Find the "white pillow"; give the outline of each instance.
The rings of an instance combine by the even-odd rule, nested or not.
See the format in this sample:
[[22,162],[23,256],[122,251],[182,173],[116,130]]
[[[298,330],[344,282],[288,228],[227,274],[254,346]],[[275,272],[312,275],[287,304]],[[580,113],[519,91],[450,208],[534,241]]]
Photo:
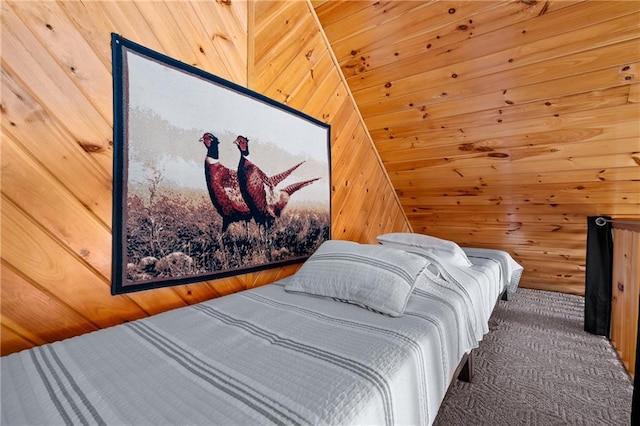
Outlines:
[[429,261],[424,258],[404,251],[382,246],[338,240],[329,240],[324,242],[291,278],[285,286],[285,290],[335,298],[344,301],[362,306],[374,311],[396,317],[401,316],[416,283],[416,280]]
[[411,251],[411,248],[418,248],[431,253],[438,257],[455,265],[463,267],[469,267],[473,265],[468,258],[465,253],[455,242],[441,239],[435,237],[422,234],[412,233],[388,233],[377,237],[378,242],[386,246]]

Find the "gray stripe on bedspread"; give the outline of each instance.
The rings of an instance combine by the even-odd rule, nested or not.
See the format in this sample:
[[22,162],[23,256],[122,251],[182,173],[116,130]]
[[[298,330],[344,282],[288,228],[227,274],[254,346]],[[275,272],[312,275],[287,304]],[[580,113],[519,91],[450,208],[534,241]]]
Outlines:
[[[445,306],[451,310],[457,329],[455,335],[457,336],[462,330],[459,323],[457,312],[454,306],[443,298],[419,289],[414,289],[413,293],[418,297],[421,297],[433,300]],[[425,312],[417,312],[405,311],[405,315],[408,315],[420,318],[432,322],[438,330],[439,336],[441,341],[441,345],[444,351],[446,347],[445,337],[441,328],[441,324],[436,324],[434,317],[427,317]],[[443,355],[443,367],[445,372],[449,372],[448,366],[447,357]],[[453,339],[456,344],[456,356],[460,351],[460,344],[459,339]],[[448,386],[448,383],[444,382],[445,390]]]
[[[506,281],[506,278],[502,278],[504,273],[501,262],[497,259],[486,256],[476,255],[468,255],[468,259],[482,259],[489,262],[496,264],[498,267],[498,271],[499,276],[495,278],[494,270],[490,268],[485,270],[481,270],[475,269],[479,272],[485,275],[491,272],[494,277],[493,281],[501,282]],[[474,263],[474,266],[477,266],[473,261],[471,262]]]
[[363,330],[367,332],[391,337],[399,340],[403,343],[408,345],[418,357],[418,365],[421,376],[425,379],[420,381],[424,397],[421,401],[422,408],[428,419],[429,410],[426,401],[429,395],[426,384],[426,376],[424,354],[419,344],[413,339],[399,332],[368,323],[363,323],[352,320],[334,317],[306,308],[294,304],[286,303],[266,297],[256,293],[246,292],[239,295],[263,304],[290,312],[296,312],[304,316],[316,319],[323,322],[338,324],[351,328]]
[[223,392],[252,409],[276,424],[309,424],[309,422],[294,412],[283,406],[278,402],[258,391],[245,383],[241,383],[238,379],[221,371],[179,345],[174,341],[141,321],[124,324],[132,331],[191,373],[212,385]]
[[329,263],[329,268],[334,269],[333,262],[339,262],[347,259],[357,263],[367,264],[387,271],[400,277],[405,284],[410,285],[414,281],[415,277],[410,274],[403,268],[399,266],[381,259],[372,259],[371,257],[359,255],[351,253],[316,253],[315,255],[307,260],[307,263]]
[[190,308],[198,310],[228,325],[239,327],[255,336],[263,339],[274,345],[280,346],[284,348],[299,352],[350,371],[373,384],[379,391],[382,397],[385,416],[385,423],[388,425],[394,425],[390,386],[385,379],[376,371],[368,366],[343,356],[309,345],[286,338],[264,329],[254,324],[247,321],[235,318],[214,309],[210,306],[202,305],[194,305]]
[[[455,288],[450,287],[448,283],[436,277],[432,282],[433,285],[437,285],[442,291],[447,291],[451,296],[456,297],[464,304],[470,303],[470,296],[467,291],[456,291],[458,290],[462,290],[461,286],[457,283]],[[472,319],[469,315],[465,315],[468,330],[475,330],[477,327]],[[424,296],[429,295],[436,297],[435,295],[426,291],[416,288],[415,288],[413,293]],[[442,298],[439,298],[445,303],[452,308],[455,313],[458,310],[449,302]],[[458,323],[459,330],[462,329]],[[475,331],[474,333],[474,342],[475,340]],[[456,323],[457,321],[457,314],[456,316]]]
[[[414,295],[428,299],[434,300],[450,309],[453,315],[456,325],[457,330],[456,335],[460,333],[462,329],[461,325],[459,324],[459,320],[456,309],[452,303],[443,298],[420,289],[416,288],[412,291]],[[458,347],[456,349],[456,353],[460,353],[460,347],[459,340],[455,340]],[[412,312],[408,312],[404,311],[409,314]]]
[[[66,424],[70,425],[75,424],[64,405],[65,400],[82,425],[88,425],[89,421],[82,412],[82,406],[86,409],[93,419],[96,424],[105,425],[104,421],[79,387],[51,345],[46,346],[37,347],[29,354],[41,378],[51,400]],[[64,398],[64,400],[60,399],[54,388],[53,384],[48,377],[48,372],[51,377]],[[46,370],[36,355],[39,355],[46,366]],[[59,370],[64,378],[56,371],[56,367]],[[50,356],[47,355],[46,351],[50,352]]]

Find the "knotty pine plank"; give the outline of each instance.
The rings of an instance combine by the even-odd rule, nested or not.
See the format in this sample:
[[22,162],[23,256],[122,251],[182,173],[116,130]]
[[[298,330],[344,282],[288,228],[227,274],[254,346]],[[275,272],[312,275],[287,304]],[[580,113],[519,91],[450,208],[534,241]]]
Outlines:
[[[452,65],[470,59],[478,58],[521,45],[524,39],[532,41],[544,36],[524,30],[530,23],[546,19],[548,15],[555,15],[549,12],[570,6],[576,2],[560,2],[530,5],[514,2],[507,4],[503,2],[470,2],[454,8],[455,14],[448,13],[451,8],[437,2],[431,9],[424,8],[410,17],[395,22],[389,21],[367,33],[334,44],[339,61],[350,82],[358,78],[380,78],[376,74],[383,70],[392,72],[400,78],[411,75],[413,66],[419,66],[419,70],[426,71]],[[393,43],[384,43],[380,34],[395,34]],[[537,17],[536,9],[541,9],[546,6],[547,13],[542,17]],[[552,29],[549,33],[554,34],[559,29]]]
[[341,106],[339,111],[335,115],[331,123],[331,136],[332,140],[331,144],[332,156],[336,156],[341,152],[348,147],[349,141],[355,131],[356,127],[362,125],[360,118],[357,112],[357,106],[351,102],[344,102]]
[[358,163],[357,159],[366,154],[368,140],[366,136],[366,131],[360,122],[356,122],[352,132],[340,138],[332,147],[332,179],[336,190],[343,186],[348,186],[351,176],[358,168]]
[[624,259],[628,253],[625,252],[626,240],[626,232],[621,232],[613,229],[613,249],[616,254],[613,259],[612,272],[611,317],[611,334],[610,338],[621,359],[624,359],[624,355],[620,353],[620,349],[624,348],[624,333],[625,329],[624,324],[627,317],[625,314],[626,305],[625,301],[627,293],[623,292],[618,286],[618,283],[626,284],[625,264]]
[[278,268],[269,269],[253,273],[247,275],[246,283],[247,289],[249,289],[272,283],[285,278],[295,273],[303,263],[301,262]]
[[[269,64],[269,67],[275,70],[286,68],[288,73],[279,72],[274,76],[264,79],[259,76],[256,79],[258,85],[264,88],[261,93],[271,98],[283,103],[288,103],[290,98],[298,92],[298,88],[306,81],[309,76],[317,78],[320,80],[324,79],[329,71],[334,69],[333,64],[330,60],[324,41],[318,34],[309,38],[308,42],[302,47],[299,52],[293,56],[289,62],[285,62],[285,56],[283,55],[275,59],[275,62]],[[323,66],[318,70],[318,65],[321,60],[325,60]],[[307,92],[305,99],[310,96],[311,92]]]
[[57,126],[64,127],[85,150],[92,153],[92,157],[106,170],[110,170],[112,153],[111,141],[112,131],[111,126],[80,89],[74,83],[47,50],[6,3],[1,4],[2,37],[3,41],[2,67],[21,87],[29,87],[30,93],[37,94],[36,102],[55,120]]
[[406,208],[422,205],[461,205],[465,206],[488,205],[514,205],[525,206],[533,204],[553,204],[561,207],[565,204],[578,204],[582,203],[595,204],[616,204],[633,203],[637,205],[640,201],[640,194],[636,185],[631,184],[634,188],[627,191],[631,192],[619,192],[609,193],[605,192],[589,193],[585,191],[569,192],[564,192],[558,195],[544,191],[533,193],[519,194],[510,194],[506,192],[502,195],[493,194],[468,196],[433,196],[416,191],[399,193],[399,198],[402,205]]
[[[219,296],[219,294],[215,289],[215,288],[206,282],[197,282],[199,283],[194,283],[177,286],[173,286],[167,289],[175,292],[186,304],[190,305],[208,300]],[[152,292],[147,292],[150,297],[153,296],[158,297],[158,295],[154,289]],[[130,295],[134,297],[143,292],[137,292]]]
[[640,103],[640,85],[636,84],[630,86],[630,91],[628,101],[630,103]]
[[61,236],[63,244],[88,263],[106,279],[111,277],[111,255],[110,251],[112,236],[105,223],[100,221],[76,198],[65,187],[60,185],[60,181],[46,169],[35,159],[21,150],[10,136],[5,135],[3,139],[2,158],[2,178],[3,182],[2,193],[30,215],[52,234]]
[[[578,248],[570,248],[564,247],[560,244],[556,246],[546,247],[532,246],[520,245],[514,248],[513,253],[514,255],[524,259],[530,258],[534,259],[541,256],[559,261],[565,260],[575,262],[584,262],[585,256],[585,252],[584,247]],[[586,216],[585,218],[585,224],[586,222]]]
[[36,346],[38,343],[29,340],[12,329],[7,326],[5,320],[0,313],[0,334],[2,337],[2,342],[0,346],[0,356],[3,356]]
[[[421,72],[453,65],[462,62],[505,51],[519,52],[525,42],[529,43],[585,25],[589,22],[583,18],[590,8],[580,9],[579,16],[574,19],[568,20],[561,18],[576,8],[566,9],[577,2],[549,2],[526,6],[522,3],[510,3],[507,8],[505,3],[473,2],[459,10],[453,15],[436,12],[423,15],[414,14],[414,19],[404,19],[391,25],[397,28],[388,29],[383,26],[367,33],[355,37],[363,40],[350,39],[334,45],[340,64],[348,77],[354,77],[369,72],[377,72],[379,68],[387,66],[399,69],[405,74],[411,71],[401,69],[401,63],[419,60]],[[374,36],[383,33],[408,34],[410,38],[397,36],[394,43],[385,43],[383,38]],[[536,9],[546,9],[544,16],[537,16]],[[361,46],[358,50],[348,47]],[[611,14],[615,12],[610,9],[606,11]],[[517,8],[525,9],[514,13]],[[562,21],[562,25],[557,25],[557,21]],[[423,13],[429,12],[423,8]]]
[[[525,119],[521,120],[516,126],[500,123],[485,125],[463,129],[443,129],[433,131],[430,139],[420,140],[420,136],[416,136],[412,147],[418,146],[422,143],[428,143],[432,140],[455,143],[463,147],[467,147],[474,143],[490,139],[509,137],[520,135],[525,141],[528,134],[558,130],[596,128],[600,125],[608,126],[614,123],[621,126],[630,126],[637,115],[637,107],[632,104],[626,104],[599,110],[580,111],[564,114],[558,117]],[[383,160],[386,155],[382,155]]]
[[347,218],[349,217],[350,206],[351,202],[350,195],[358,180],[358,174],[362,164],[367,164],[364,162],[370,158],[367,155],[369,148],[365,136],[361,137],[343,157],[337,160],[336,165],[333,169],[332,174],[332,187],[334,190],[332,196],[332,212],[342,214]]
[[[556,183],[577,186],[592,182],[620,182],[637,180],[638,171],[637,167],[620,168],[574,171],[559,171],[551,173],[543,173],[536,172],[511,175],[477,176],[468,176],[464,177],[452,170],[444,171],[437,175],[429,176],[428,181],[434,185],[448,185],[453,184],[462,189],[473,190],[487,186],[514,186],[528,183],[549,184]],[[401,172],[391,174],[392,181],[397,188],[412,187],[418,185],[426,179],[423,171],[415,172]]]
[[639,128],[628,122],[602,124],[603,127],[597,128],[602,123],[596,122],[593,128],[581,129],[577,128],[565,129],[560,129],[556,132],[547,132],[491,138],[468,143],[443,145],[419,141],[407,149],[403,149],[402,145],[395,150],[388,150],[381,153],[381,157],[388,163],[410,161],[417,159],[424,161],[433,160],[447,161],[459,158],[500,157],[515,160],[530,158],[538,159],[541,155],[543,158],[563,156],[589,156],[595,153],[626,153],[636,151]]
[[[632,286],[632,295],[629,299],[629,303],[631,303],[631,318],[637,319],[640,314],[638,303],[634,303],[635,301],[640,300],[640,285],[637,284],[640,280],[640,232],[633,232],[630,255],[631,259],[630,284],[635,281],[637,285],[629,284]],[[634,343],[636,341],[639,330],[638,329],[638,320],[632,322],[632,324],[630,332],[631,340],[629,347],[629,358],[630,372],[634,377],[637,372],[635,371],[636,357],[640,356]]]
[[553,145],[529,147],[513,148],[508,151],[511,159],[518,161],[523,159],[548,160],[565,157],[576,158],[586,154],[591,155],[599,153],[608,154],[622,154],[635,152],[640,146],[637,136],[623,139],[610,139],[591,142],[567,143],[560,145]]
[[[340,82],[337,87],[334,91],[333,94],[327,101],[323,107],[321,114],[320,115],[323,122],[329,123],[338,112],[342,104],[347,103],[352,103],[352,99],[349,95],[348,87],[342,82]],[[370,138],[367,137],[369,145],[374,146],[371,142]]]
[[[387,19],[379,25],[358,33],[353,33],[343,40],[335,40],[330,36],[336,56],[346,76],[351,77],[421,54],[425,54],[436,48],[450,45],[457,41],[465,40],[470,36],[466,30],[473,26],[475,35],[488,31],[493,31],[503,25],[496,17],[505,15],[517,18],[516,14],[509,13],[496,2],[455,1],[453,2],[414,2],[415,8],[398,19]],[[394,34],[394,42],[390,44],[383,34]],[[481,14],[487,17],[485,24],[479,24],[477,18]],[[513,2],[508,7],[512,11],[520,7]],[[450,13],[453,8],[456,12]],[[460,25],[465,30],[460,30]]]
[[[100,114],[107,123],[111,121],[113,116],[111,88],[112,84],[110,68],[103,63],[83,37],[76,29],[64,11],[57,2],[35,2],[9,1],[10,6],[13,10],[35,35],[53,57],[67,76],[85,95],[87,99]],[[107,42],[107,34],[103,39]]]
[[[366,179],[362,174],[363,172],[361,167],[357,167],[356,164],[364,164],[364,160],[369,160],[368,151],[370,148],[366,146],[366,140],[363,143],[356,147],[353,152],[358,155],[357,161],[352,161],[349,171],[348,176],[344,181],[332,179],[335,190],[332,197],[332,214],[334,218],[335,227],[333,231],[334,238],[341,239],[347,238],[346,231],[353,223],[359,221],[354,219],[354,212],[360,213],[362,199],[359,195],[358,191],[362,189],[366,183]],[[336,234],[337,229],[342,229],[342,235]]]
[[366,233],[361,236],[360,241],[365,241],[371,243],[377,243],[376,237],[384,232],[383,223],[385,222],[384,218],[388,215],[388,210],[386,209],[387,201],[394,202],[392,195],[393,188],[389,187],[386,175],[380,172],[377,176],[374,176],[370,188],[367,188],[367,193],[369,198],[373,204],[369,210],[369,214],[364,219]]
[[0,318],[2,337],[1,353],[3,356],[15,352],[35,346],[47,343],[36,336],[28,329],[20,324],[13,322],[10,318],[6,318],[0,314]]
[[[101,11],[103,15],[107,18],[117,33],[128,39],[151,49],[155,51],[167,54],[165,48],[150,26],[142,12],[138,7],[136,3],[131,0],[126,2],[83,2],[87,8],[91,10],[91,14]],[[175,58],[180,60],[180,57]]]
[[372,172],[364,182],[365,184],[359,193],[362,194],[362,206],[360,210],[360,218],[359,223],[360,227],[351,235],[351,239],[357,241],[368,242],[374,240],[377,234],[375,226],[376,216],[381,210],[378,205],[379,197],[377,191],[380,187],[382,179],[384,179],[384,174]]
[[422,148],[411,151],[403,151],[387,154],[383,157],[385,163],[402,163],[407,162],[416,163],[412,158],[420,158],[418,163],[444,165],[449,164],[456,167],[465,167],[461,164],[480,165],[485,158],[488,165],[490,159],[497,155],[505,160],[516,163],[526,161],[543,161],[571,159],[601,155],[631,154],[639,148],[638,138],[634,137],[622,139],[610,139],[585,142],[576,142],[537,146],[533,145],[514,148],[486,148],[481,152],[458,151],[459,153],[452,152],[448,155],[443,153],[443,157],[430,157],[424,154]]
[[210,280],[206,282],[216,293],[222,296],[234,293],[240,291],[247,289],[247,279],[245,275],[239,275],[220,279]]
[[[498,87],[492,92],[444,101],[445,95],[438,98],[420,99],[420,94],[413,93],[391,98],[383,103],[366,104],[360,108],[362,113],[374,127],[378,115],[387,113],[389,119],[380,128],[389,128],[392,122],[402,123],[402,118],[408,116],[422,122],[422,127],[433,129],[466,127],[489,120],[493,122],[512,122],[525,117],[532,112],[548,112],[559,113],[565,111],[557,109],[567,103],[571,105],[592,98],[596,103],[601,99],[606,99],[604,95],[620,96],[620,92],[629,92],[637,83],[634,76],[638,69],[638,63],[632,63],[623,67],[617,66],[584,75],[585,81],[578,81],[572,77],[545,83],[514,88],[508,92],[511,104],[506,103],[504,90]],[[381,137],[387,134],[380,132]]]
[[[278,8],[272,13],[268,14],[269,22],[263,22],[261,18],[263,15],[256,9],[255,36],[258,41],[255,47],[254,59],[256,71],[265,69],[268,65],[270,61],[280,54],[292,54],[300,51],[296,48],[288,52],[287,46],[291,47],[296,38],[301,34],[310,34],[315,25],[309,14],[309,11],[304,2],[284,2],[279,4]],[[258,5],[264,2],[257,2]]]
[[[67,306],[64,301],[54,298],[35,287],[3,262],[2,267],[2,293],[1,306],[3,323],[7,322],[21,325],[26,328],[33,331],[22,337],[26,340],[32,340],[36,335],[38,344],[60,340],[99,329],[96,325],[76,311]],[[3,334],[3,347],[5,337]]]
[[440,210],[433,212],[417,212],[408,214],[410,220],[422,223],[426,226],[436,226],[441,223],[443,227],[465,227],[468,223],[472,223],[476,225],[507,224],[521,225],[525,223],[530,224],[541,223],[579,225],[584,225],[586,219],[584,215],[573,213],[574,214],[560,213],[552,214],[516,213],[505,211],[494,211],[495,209],[466,212],[458,212],[454,209]]
[[[577,234],[565,233],[561,234],[537,233],[528,233],[526,228],[520,232],[512,232],[491,230],[475,227],[469,229],[455,228],[448,229],[440,227],[434,228],[428,228],[415,223],[413,226],[415,232],[453,241],[457,242],[461,246],[476,247],[478,242],[485,242],[485,244],[490,244],[493,248],[502,249],[517,254],[519,246],[529,246],[538,247],[542,253],[547,246],[560,246],[569,250],[573,250],[584,249],[584,233]],[[519,255],[516,261],[522,257]]]
[[89,44],[93,52],[100,60],[107,70],[111,70],[112,66],[112,59],[110,41],[110,36],[111,32],[118,32],[115,26],[99,6],[98,2],[80,2],[58,1],[57,6],[67,15],[67,19],[73,23],[73,27],[76,32],[80,34],[85,43]]
[[[319,85],[317,91],[313,92],[311,96],[305,103],[302,109],[303,112],[321,121],[330,122],[337,110],[341,102],[348,100],[347,89],[336,72],[331,72]],[[339,97],[337,106],[332,101]]]
[[206,53],[198,50],[198,46],[191,42],[189,32],[194,31],[190,22],[177,22],[174,17],[171,8],[171,2],[162,1],[152,2],[133,0],[135,5],[143,19],[143,21],[149,28],[161,45],[160,53],[167,55],[189,65],[205,70],[214,70],[220,65],[210,61]]
[[384,223],[382,224],[382,228],[378,235],[381,235],[387,232],[413,232],[412,226],[410,221],[404,219],[402,214],[394,212],[390,212],[387,216]]
[[240,84],[246,85],[246,81],[247,47],[248,43],[246,14],[247,2],[233,2],[229,3],[221,2],[191,2],[190,4],[199,18],[212,43],[216,49],[217,57],[228,59],[231,75],[235,76],[234,81]]
[[[434,104],[427,106],[410,103],[408,108],[396,109],[382,115],[377,115],[380,110],[374,114],[366,115],[368,124],[373,128],[380,128],[389,127],[391,122],[395,126],[411,125],[420,122],[425,123],[427,128],[433,129],[456,128],[466,128],[497,123],[514,124],[523,119],[530,119],[538,117],[550,117],[571,112],[604,108],[627,104],[631,84],[621,84],[615,87],[592,91],[555,97],[544,100],[520,101],[516,104],[505,107],[503,96],[493,96],[494,103],[489,105],[483,102],[475,102],[474,97],[455,100],[451,102]],[[487,97],[481,95],[480,100],[484,101]],[[367,114],[366,110],[361,113]]]
[[450,212],[460,214],[482,212],[490,216],[494,214],[512,213],[517,214],[522,213],[540,214],[540,215],[561,213],[562,214],[579,214],[585,217],[595,215],[601,215],[604,211],[611,215],[618,216],[634,217],[638,215],[638,206],[630,203],[618,204],[613,204],[609,203],[603,204],[563,204],[559,209],[559,205],[555,203],[537,205],[517,206],[492,205],[478,206],[454,205],[448,205],[434,204],[438,201],[434,199],[431,205],[405,207],[406,214],[417,213],[437,213],[446,215]]
[[[484,138],[473,142],[456,144],[456,132],[444,131],[436,132],[430,137],[426,136],[402,138],[376,142],[376,148],[382,157],[386,157],[388,153],[397,151],[419,149],[426,158],[448,157],[463,152],[488,152],[505,148],[505,149],[529,146],[560,145],[568,143],[595,141],[605,141],[609,139],[625,139],[640,136],[640,129],[636,126],[630,125],[626,122],[620,123],[597,122],[590,125],[579,124],[575,126],[566,126],[562,128],[550,130],[541,130],[523,135],[514,135]],[[442,155],[436,155],[439,150]]]
[[[333,23],[326,22],[321,21],[323,29],[331,43],[336,45],[361,33],[368,33],[373,29],[383,28],[386,32],[390,30],[384,27],[386,23],[400,21],[405,22],[420,14],[421,10],[429,6],[429,2],[395,1],[381,1],[373,3],[369,7],[363,8],[353,13],[343,14],[343,10],[339,10],[341,17],[337,22]],[[427,21],[423,25],[428,26]]]
[[521,280],[520,287],[545,291],[550,291],[581,296],[585,296],[584,283],[580,279],[568,280],[549,274],[542,275],[542,276],[532,274],[524,276]]
[[132,293],[128,293],[126,297],[141,307],[143,311],[149,315],[152,315],[160,313],[173,309],[188,305],[179,293],[182,286],[174,286],[172,287],[156,288],[156,289],[145,291],[140,291]]
[[[440,227],[439,233],[445,233],[449,235],[485,236],[490,235],[513,243],[527,241],[534,239],[538,241],[555,240],[561,238],[563,242],[558,245],[566,248],[568,244],[572,244],[571,248],[578,248],[583,245],[583,233],[585,230],[584,224],[578,225],[556,224],[524,223],[517,222],[513,223],[487,224],[486,223],[478,224],[467,222],[463,222],[458,226],[451,225],[451,223],[444,222]],[[422,229],[435,229],[424,223],[416,223]],[[460,244],[464,243],[465,239],[459,240],[455,239]]]
[[[260,62],[256,61],[255,66],[260,72],[256,74],[256,80],[267,82],[271,82],[282,74],[283,69],[291,70],[293,72],[293,68],[289,68],[289,63],[297,57],[301,55],[312,55],[313,43],[321,49],[326,49],[323,40],[313,40],[319,37],[315,23],[309,20],[302,20],[298,27],[290,28],[288,32],[281,34],[278,38],[278,47],[283,50],[274,50],[281,53],[275,56],[272,51]],[[273,37],[278,37],[274,33]]]
[[534,271],[530,271],[526,276],[523,275],[520,286],[525,288],[529,288],[548,291],[552,291],[580,295],[584,296],[584,274],[565,274]]
[[457,174],[469,177],[476,177],[506,175],[512,175],[524,173],[547,173],[562,172],[568,170],[576,171],[587,170],[599,171],[604,169],[633,167],[637,166],[639,159],[639,154],[635,153],[619,154],[604,154],[592,153],[596,155],[575,158],[571,157],[537,161],[529,159],[510,161],[506,158],[500,158],[486,157],[480,161],[476,159],[433,160],[396,163],[385,163],[387,171],[404,171],[408,170],[421,171],[425,174],[448,173],[450,175]]
[[[106,171],[106,165],[93,161],[95,157],[82,148],[72,134],[53,117],[10,75],[3,68],[1,72],[2,94],[2,131],[6,138],[12,137],[14,141],[20,141],[20,147],[31,154],[32,158],[38,158],[42,165],[59,181],[74,194],[85,207],[90,210],[107,226],[111,227],[111,214],[112,182],[111,173]],[[46,149],[42,148],[46,140]]]
[[586,259],[582,259],[582,263],[576,263],[570,262],[560,259],[556,260],[552,260],[544,258],[534,259],[529,259],[521,257],[521,261],[527,264],[527,270],[531,272],[542,272],[552,270],[557,274],[562,274],[562,276],[580,276],[584,277],[585,269],[586,269],[585,262]]
[[337,1],[333,0],[320,1],[312,0],[311,4],[323,25],[323,27],[331,25],[342,19],[355,13],[364,8],[372,7],[376,3],[380,3],[376,0]]
[[587,50],[522,66],[507,67],[491,74],[476,76],[459,75],[454,71],[442,68],[389,82],[387,73],[384,81],[372,87],[361,89],[349,82],[352,91],[358,103],[363,105],[374,102],[382,102],[385,98],[412,94],[419,96],[414,104],[449,101],[455,99],[499,91],[503,93],[505,106],[518,103],[518,99],[511,96],[510,91],[514,88],[570,77],[577,79],[583,74],[614,67],[622,68],[638,61],[638,54],[634,49],[638,42],[636,38],[602,47]]
[[[278,20],[283,12],[283,9],[287,7],[294,7],[294,5],[289,4],[285,4],[285,2],[271,1],[263,1],[259,0],[257,1],[253,1],[250,6],[253,6],[255,18],[255,22],[253,24],[254,28],[253,30],[255,35],[259,29],[261,31],[269,26],[277,28],[278,27],[274,22]],[[263,38],[259,38],[261,43],[265,40]],[[274,40],[269,39],[270,42]],[[264,49],[268,51],[268,48]]]
[[[357,211],[359,218],[355,220],[351,219],[353,223],[344,235],[345,238],[358,241],[370,239],[364,236],[366,235],[366,220],[373,209],[377,208],[377,200],[371,198],[369,195],[373,190],[378,174],[382,174],[380,170],[373,168],[369,170],[360,168],[358,171],[358,175],[353,177],[353,183],[349,193],[348,204],[349,211]],[[371,162],[375,162],[375,154],[370,148],[364,157],[358,157]]]
[[288,93],[283,89],[282,95],[286,96],[284,102],[295,109],[301,109],[309,98],[317,91],[319,86],[327,77],[331,73],[335,72],[335,68],[329,53],[325,50],[316,64],[305,74],[303,79],[299,80],[298,84]]
[[[446,76],[456,73],[460,78],[470,78],[482,75],[488,75],[504,69],[540,62],[554,57],[610,44],[616,40],[625,40],[633,37],[633,26],[638,17],[628,16],[634,9],[628,6],[616,9],[604,4],[597,2],[587,7],[562,8],[562,13],[547,13],[534,19],[524,14],[510,14],[502,7],[491,10],[499,12],[499,16],[487,17],[479,16],[462,31],[452,25],[449,31],[460,36],[457,42],[437,48],[422,49],[422,54],[411,54],[394,57],[399,59],[386,65],[378,66],[374,59],[366,55],[368,68],[363,72],[347,79],[355,91],[390,81],[384,76],[393,75],[396,81],[419,73],[432,72],[444,69]],[[506,25],[510,19],[516,20],[513,24],[496,30],[482,31],[485,23],[483,17],[492,25]],[[623,16],[619,22],[600,22],[619,15]],[[575,19],[567,17],[573,9],[577,11]],[[422,46],[435,44],[428,42]],[[571,5],[563,2],[564,7]]]
[[[215,22],[225,22],[214,15],[203,15],[206,10],[212,11],[219,7],[217,3],[210,2],[207,7],[202,8],[200,14],[196,13],[193,5],[198,3],[169,1],[165,2],[169,15],[173,18],[175,24],[167,23],[177,27],[179,22],[180,33],[176,33],[175,37],[182,36],[196,54],[197,67],[230,81],[242,83],[246,81],[246,65],[235,52],[239,51],[243,46],[236,48],[232,45],[230,49],[221,50],[218,48],[220,39],[230,39],[231,36],[222,31],[217,30]],[[213,24],[209,24],[201,18],[208,18],[212,19]]]
[[[522,197],[525,202],[534,202],[541,197],[552,199],[559,198],[566,202],[574,198],[611,196],[614,192],[619,196],[628,197],[633,203],[633,194],[639,194],[635,198],[636,202],[640,202],[640,181],[625,181],[623,182],[597,182],[574,185],[558,184],[531,184],[527,183],[518,185],[518,197]],[[467,189],[454,186],[436,186],[430,185],[398,190],[400,197],[449,197],[454,198],[488,196],[496,197],[505,193],[504,188],[499,186],[486,186],[479,188],[471,188]]]
[[[2,257],[13,269],[20,270],[23,275],[53,297],[63,300],[69,307],[91,319],[93,323],[102,328],[118,324],[125,321],[145,317],[146,313],[126,296],[111,297],[109,283],[81,262],[79,258],[70,253],[50,234],[34,222],[7,198],[2,197],[3,216],[2,225]],[[79,283],[76,285],[69,285],[69,283]]]

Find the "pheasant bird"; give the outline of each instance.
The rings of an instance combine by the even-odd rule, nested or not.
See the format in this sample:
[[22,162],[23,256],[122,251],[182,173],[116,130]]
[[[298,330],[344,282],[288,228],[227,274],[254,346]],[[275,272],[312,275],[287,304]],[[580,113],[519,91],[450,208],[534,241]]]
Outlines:
[[224,233],[232,222],[250,221],[252,217],[250,210],[244,200],[239,188],[237,172],[226,167],[219,162],[219,141],[212,133],[205,133],[200,140],[207,148],[207,154],[204,165],[206,182],[210,198],[215,208],[222,218],[223,222],[222,229]]
[[[199,141],[204,143],[207,148],[207,155],[205,159],[205,176],[208,190],[212,203],[217,211],[223,219],[222,232],[225,232],[230,224],[234,222],[246,221],[250,221],[253,216],[241,193],[239,185],[237,172],[226,167],[219,162],[219,141],[212,133],[206,132]],[[267,178],[271,185],[275,186],[286,178],[304,162],[300,162],[286,171]]]
[[241,154],[237,172],[240,191],[256,223],[270,227],[277,216],[278,218],[289,201],[289,197],[295,192],[319,179],[320,178],[316,178],[292,184],[281,190],[275,190],[276,185],[284,179],[279,179],[281,175],[276,175],[278,179],[268,177],[262,170],[248,159],[249,153],[248,139],[243,136],[238,136],[234,142],[238,147]]

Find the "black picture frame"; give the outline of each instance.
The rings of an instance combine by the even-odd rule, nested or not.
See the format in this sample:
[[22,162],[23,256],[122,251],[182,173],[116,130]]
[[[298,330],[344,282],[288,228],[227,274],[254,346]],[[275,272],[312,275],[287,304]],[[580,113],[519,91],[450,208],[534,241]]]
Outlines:
[[112,33],[114,119],[112,295],[209,280],[302,262],[323,242],[331,237],[331,174],[330,125],[253,91],[130,41]]

